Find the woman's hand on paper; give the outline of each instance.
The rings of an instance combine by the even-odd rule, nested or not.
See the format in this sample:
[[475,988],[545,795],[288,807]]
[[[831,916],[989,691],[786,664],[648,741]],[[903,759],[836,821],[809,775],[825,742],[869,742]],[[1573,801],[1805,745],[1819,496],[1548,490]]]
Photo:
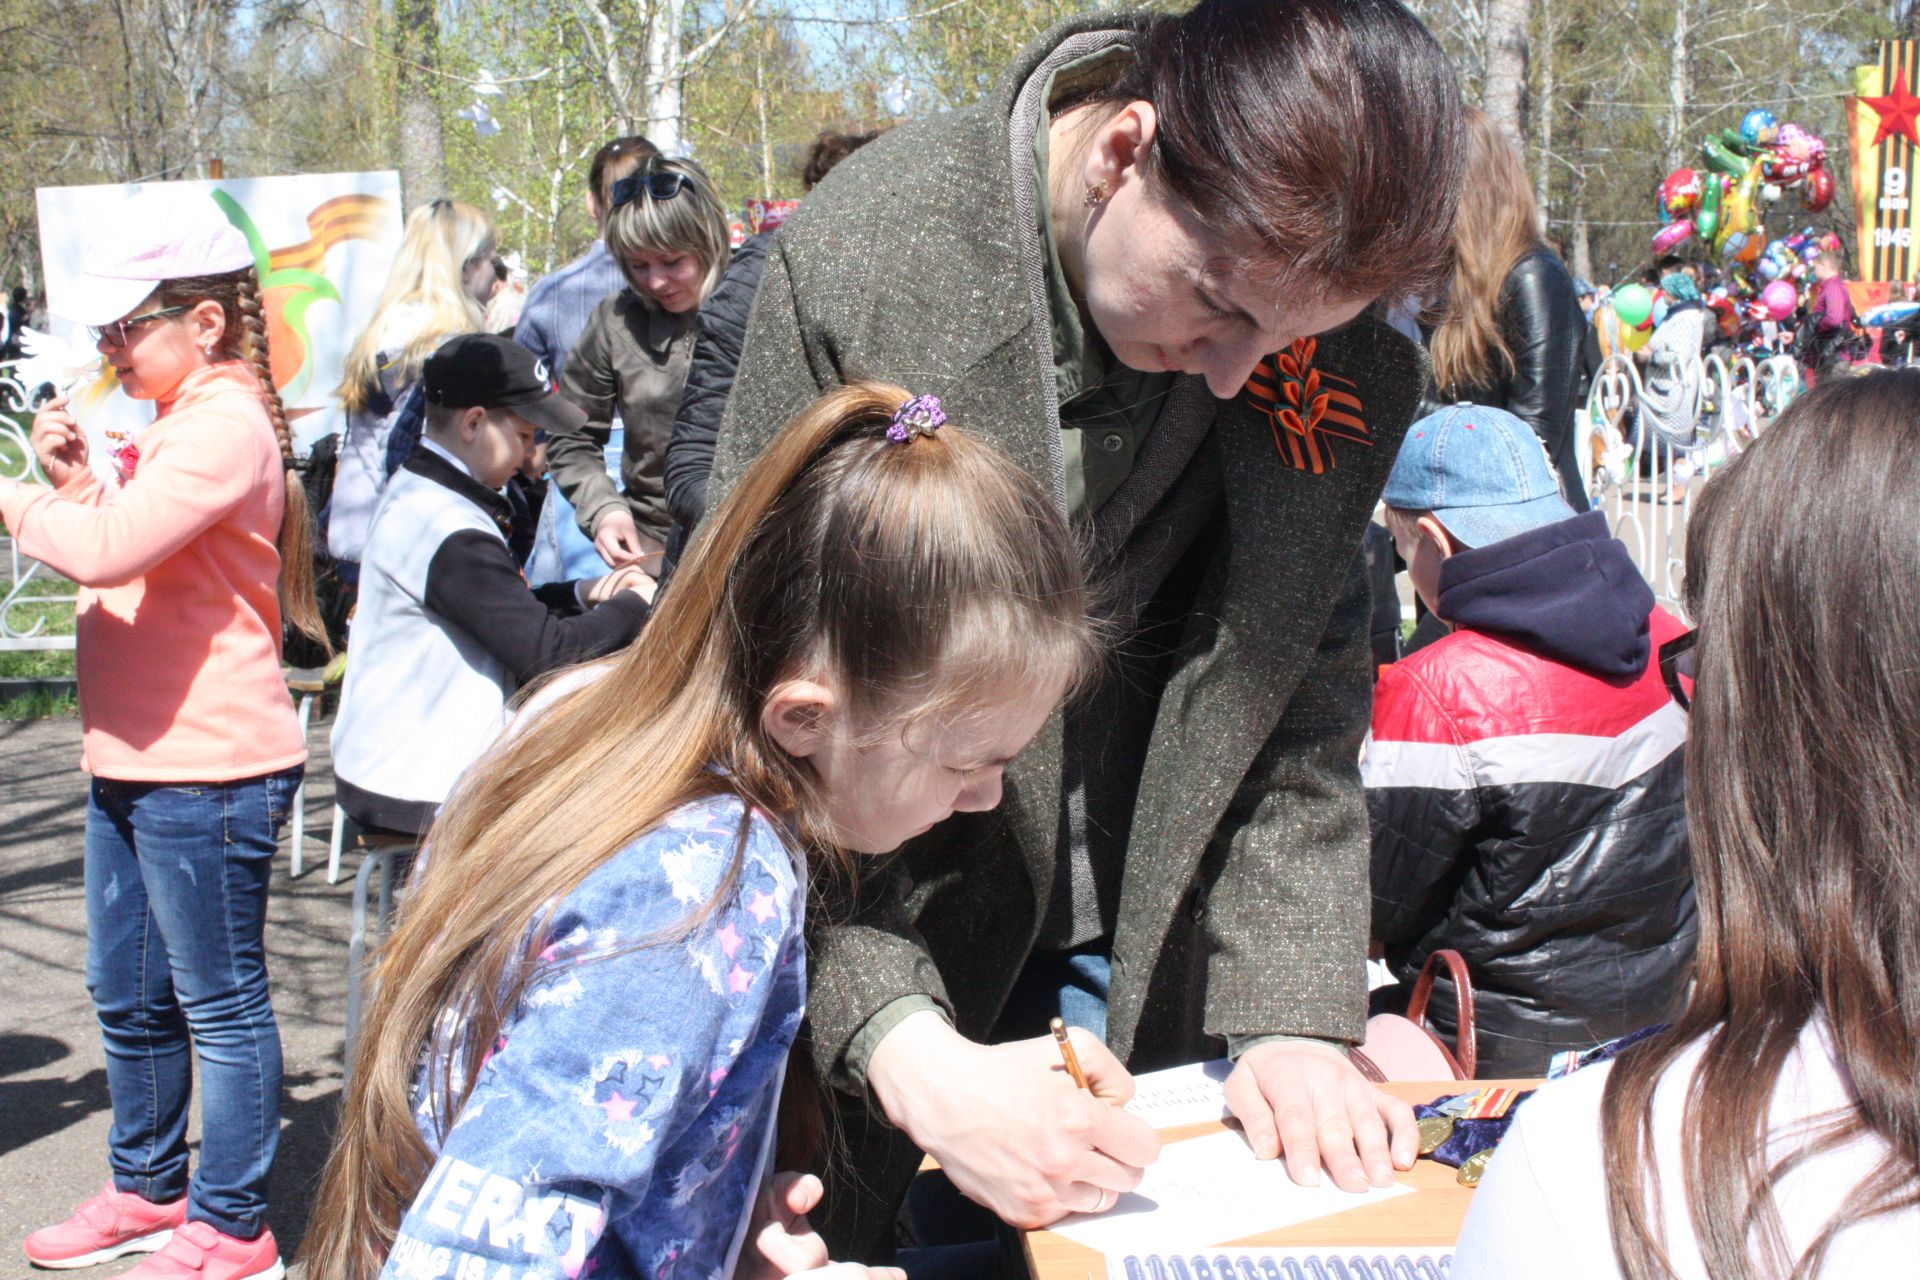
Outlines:
[[1143,1169],[1159,1155],[1159,1138],[1145,1121],[1121,1109],[1133,1093],[1133,1078],[1099,1040],[1077,1027],[1070,1033],[1090,1090],[1076,1089],[1050,1036],[986,1047],[967,1040],[936,1013],[922,1011],[900,1022],[874,1050],[867,1082],[889,1118],[937,1160],[958,1189],[1014,1226],[1032,1230],[1073,1213],[1105,1210],[1138,1184]]
[[1276,1041],[1257,1045],[1243,1053],[1224,1086],[1228,1108],[1239,1121],[1257,1157],[1268,1159],[1284,1154],[1290,1178],[1301,1186],[1319,1186],[1322,1165],[1340,1189],[1357,1192],[1391,1183],[1394,1169],[1411,1169],[1417,1156],[1418,1134],[1411,1106],[1377,1089],[1334,1046],[1314,1041]]

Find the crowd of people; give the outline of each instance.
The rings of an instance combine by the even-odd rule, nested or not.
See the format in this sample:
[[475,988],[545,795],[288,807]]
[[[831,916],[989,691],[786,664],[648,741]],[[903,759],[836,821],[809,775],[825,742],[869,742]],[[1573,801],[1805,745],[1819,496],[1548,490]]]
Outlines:
[[[347,656],[333,743],[338,801],[360,828],[415,848],[394,930],[383,946],[301,1259],[311,1276],[986,1278],[1023,1275],[1013,1232],[1113,1206],[1157,1158],[1160,1138],[1124,1104],[1138,1071],[1227,1056],[1226,1103],[1249,1145],[1304,1185],[1385,1186],[1418,1156],[1413,1109],[1377,1087],[1369,1036],[1443,952],[1462,958],[1478,1000],[1440,980],[1427,1017],[1488,1074],[1521,1077],[1630,1036],[1527,1102],[1485,1175],[1453,1261],[1456,1276],[1891,1275],[1920,1253],[1920,681],[1904,654],[1920,616],[1920,370],[1823,379],[1702,490],[1688,533],[1685,621],[1663,608],[1587,496],[1572,433],[1591,358],[1579,284],[1546,244],[1514,143],[1468,106],[1440,45],[1397,0],[1204,0],[1180,15],[1088,15],[1040,37],[976,105],[869,137],[824,136],[791,220],[731,252],[721,201],[700,165],[626,136],[599,148],[583,194],[600,238],[527,294],[511,337],[487,323],[506,280],[489,218],[453,199],[422,201],[339,392],[347,427],[300,478],[276,390],[250,249],[212,207],[153,198],[99,239],[62,306],[156,420],[99,479],[71,405],[49,401],[31,433],[45,483],[0,481],[0,514],[24,551],[80,582],[78,658],[87,771],[88,986],[100,1017],[113,1110],[106,1186],[24,1244],[35,1266],[71,1269],[143,1252],[137,1280],[274,1280],[286,1267],[267,1222],[281,1077],[263,934],[273,852],[307,754],[281,674],[282,639]],[[1404,568],[1425,616],[1404,639],[1394,573]],[[1077,1088],[1047,1028],[1060,1018],[1086,1076]],[[1664,325],[1689,314],[1678,268]],[[199,1067],[199,1158],[186,1138]]]
[[[1845,261],[1838,247],[1822,248],[1812,256],[1808,289],[1796,291],[1793,309],[1775,316],[1755,300],[1742,301],[1729,278],[1711,263],[1666,254],[1649,266],[1636,282],[1653,296],[1652,336],[1656,341],[1669,319],[1691,316],[1673,329],[1688,336],[1686,341],[1670,338],[1665,345],[1702,354],[1793,355],[1813,382],[1822,374],[1851,370],[1857,366],[1897,365],[1908,362],[1915,324],[1904,321],[1864,328],[1845,281]],[[1612,290],[1583,281],[1575,281],[1580,307],[1589,319],[1610,300]],[[1916,285],[1911,281],[1902,286],[1904,301],[1915,301]],[[1596,334],[1594,356],[1605,352],[1609,344]],[[1643,364],[1649,361],[1644,348],[1634,353]]]

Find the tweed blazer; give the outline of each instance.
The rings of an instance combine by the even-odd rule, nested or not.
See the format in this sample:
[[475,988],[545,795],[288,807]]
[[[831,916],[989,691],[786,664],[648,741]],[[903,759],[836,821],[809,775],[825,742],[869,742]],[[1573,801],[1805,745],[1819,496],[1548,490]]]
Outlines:
[[[1369,830],[1356,759],[1372,703],[1367,590],[1358,566],[1361,535],[1416,405],[1427,367],[1421,350],[1371,315],[1265,361],[1243,393],[1223,402],[1201,395],[1224,476],[1224,535],[1203,544],[1196,605],[1186,620],[1144,761],[1113,940],[1108,1042],[1121,1059],[1143,1070],[1220,1053],[1224,1036],[1283,1033],[1357,1041],[1365,1023]],[[1009,121],[1022,86],[1056,45],[1077,33],[1112,29],[1123,40],[1145,19],[1101,13],[1056,28],[1027,49],[988,98],[968,109],[897,127],[837,166],[772,243],[716,450],[714,506],[782,425],[832,384],[877,377],[940,396],[953,422],[1000,445],[1064,504],[1063,458],[1036,226],[1020,224],[1013,185],[1033,178],[1015,164]],[[905,847],[865,885],[856,905],[811,934],[810,1042],[820,1074],[837,1086],[844,1130],[870,1201],[831,1208],[829,1238],[867,1259],[884,1255],[890,1209],[918,1157],[863,1104],[864,1085],[845,1050],[868,1019],[899,997],[922,994],[941,1004],[964,1035],[985,1039],[1032,947],[1054,879],[1062,790],[1061,717],[1057,714],[1006,772],[1003,804],[988,814],[958,814]]]

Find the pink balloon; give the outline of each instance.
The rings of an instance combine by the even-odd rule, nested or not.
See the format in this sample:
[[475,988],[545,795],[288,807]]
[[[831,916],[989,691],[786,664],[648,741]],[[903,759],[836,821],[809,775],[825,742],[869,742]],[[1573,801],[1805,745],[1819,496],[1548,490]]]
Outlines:
[[1759,300],[1769,318],[1775,321],[1782,321],[1792,316],[1797,305],[1797,293],[1793,285],[1784,280],[1776,280],[1764,287]]
[[1662,228],[1653,238],[1652,247],[1654,255],[1665,255],[1692,237],[1695,231],[1695,223],[1690,219],[1680,219]]

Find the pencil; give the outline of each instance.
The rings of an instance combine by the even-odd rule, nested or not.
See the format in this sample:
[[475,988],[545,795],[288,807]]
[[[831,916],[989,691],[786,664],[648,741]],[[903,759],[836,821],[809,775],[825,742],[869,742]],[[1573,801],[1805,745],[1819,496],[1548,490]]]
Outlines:
[[1077,1088],[1084,1090],[1089,1088],[1088,1082],[1069,1037],[1063,1020],[1055,1016],[1050,1023],[1050,1028],[1067,1070],[1073,1079]]

